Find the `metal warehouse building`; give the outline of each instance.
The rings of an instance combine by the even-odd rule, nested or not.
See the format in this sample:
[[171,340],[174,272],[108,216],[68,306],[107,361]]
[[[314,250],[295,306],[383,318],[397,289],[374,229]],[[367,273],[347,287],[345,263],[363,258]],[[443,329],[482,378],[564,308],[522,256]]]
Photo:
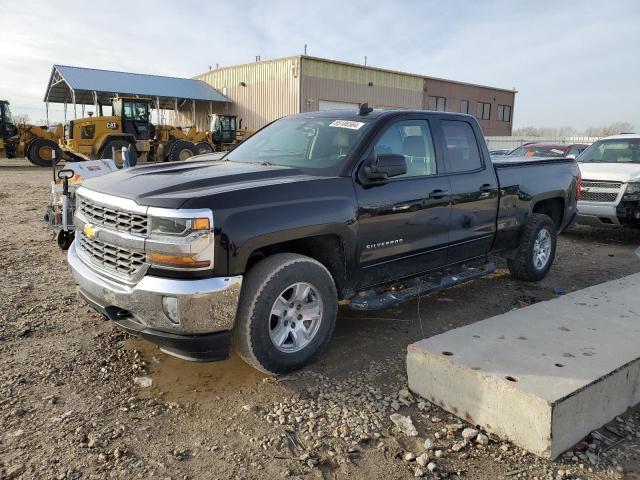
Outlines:
[[[238,116],[249,129],[255,130],[282,116],[305,112],[336,108],[355,108],[359,103],[368,102],[371,107],[382,108],[425,109],[469,113],[477,118],[485,135],[511,135],[515,91],[383,69],[314,57],[300,55],[211,70],[195,77],[209,84],[231,100],[227,113]],[[207,128],[209,111],[201,106],[196,113],[196,124],[203,129]],[[192,117],[192,111],[181,109],[179,122],[185,123]]]

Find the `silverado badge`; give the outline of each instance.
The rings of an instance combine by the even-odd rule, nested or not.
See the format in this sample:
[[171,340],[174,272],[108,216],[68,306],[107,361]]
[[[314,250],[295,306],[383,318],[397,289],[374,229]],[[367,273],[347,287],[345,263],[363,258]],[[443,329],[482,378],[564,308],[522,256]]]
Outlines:
[[83,228],[83,232],[86,237],[90,238],[94,238],[96,233],[95,229],[94,229],[93,225],[89,224],[85,224]]

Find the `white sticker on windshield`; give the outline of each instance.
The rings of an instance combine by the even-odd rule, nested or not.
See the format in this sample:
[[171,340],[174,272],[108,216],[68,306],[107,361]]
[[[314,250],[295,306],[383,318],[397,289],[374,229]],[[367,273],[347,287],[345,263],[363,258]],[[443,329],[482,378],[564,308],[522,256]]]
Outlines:
[[564,154],[564,151],[563,150],[555,149],[551,148],[553,149],[550,149],[551,152],[557,154]]
[[335,120],[328,126],[332,127],[345,128],[354,130],[358,130],[363,126],[366,124],[362,122],[343,120]]

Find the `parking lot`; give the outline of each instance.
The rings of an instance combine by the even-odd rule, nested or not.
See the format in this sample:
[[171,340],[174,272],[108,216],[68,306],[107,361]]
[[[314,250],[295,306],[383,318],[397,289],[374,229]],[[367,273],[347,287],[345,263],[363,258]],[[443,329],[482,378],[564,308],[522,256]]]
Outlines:
[[[547,278],[536,285],[512,281],[503,265],[492,275],[461,288],[456,288],[384,311],[369,313],[340,310],[335,333],[325,354],[314,365],[288,377],[273,378],[260,374],[233,355],[227,362],[195,364],[169,357],[150,345],[120,332],[79,301],[63,254],[41,219],[49,194],[50,170],[35,168],[23,160],[9,160],[0,165],[0,197],[3,201],[0,262],[3,279],[0,299],[0,466],[3,478],[151,478],[277,478],[287,475],[309,478],[413,478],[415,465],[410,456],[425,452],[424,439],[432,439],[436,447],[429,453],[437,467],[433,475],[480,479],[503,478],[605,478],[638,478],[637,452],[640,447],[640,412],[636,409],[619,420],[620,441],[594,459],[587,449],[560,457],[555,463],[543,460],[494,438],[486,445],[469,445],[458,451],[451,450],[460,436],[459,420],[436,407],[423,402],[406,392],[405,349],[414,341],[568,292],[640,271],[640,260],[633,253],[640,243],[640,232],[580,227],[561,236],[556,262]],[[388,419],[395,410],[412,417],[420,436],[404,437]],[[152,379],[151,387],[142,387],[147,376]]]

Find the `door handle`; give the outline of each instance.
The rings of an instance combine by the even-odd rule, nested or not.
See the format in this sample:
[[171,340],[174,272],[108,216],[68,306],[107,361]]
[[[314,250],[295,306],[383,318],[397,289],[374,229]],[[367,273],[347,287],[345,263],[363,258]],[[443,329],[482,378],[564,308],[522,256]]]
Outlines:
[[432,199],[440,199],[445,197],[449,195],[449,191],[448,190],[436,189],[429,193],[429,198]]

